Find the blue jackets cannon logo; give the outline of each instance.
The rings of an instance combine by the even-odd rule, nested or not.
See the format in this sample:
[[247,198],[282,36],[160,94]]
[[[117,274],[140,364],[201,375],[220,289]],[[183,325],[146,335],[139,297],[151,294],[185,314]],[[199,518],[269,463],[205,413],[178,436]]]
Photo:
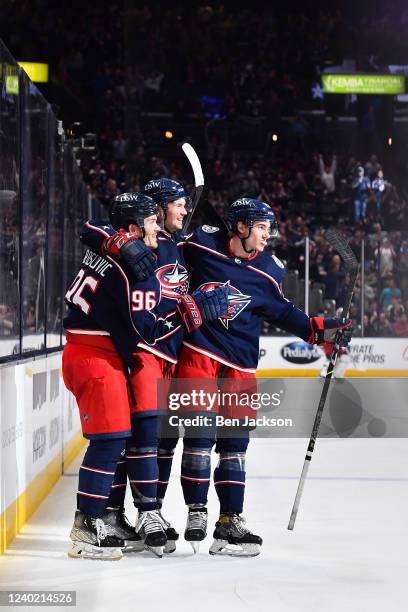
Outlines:
[[298,364],[305,364],[312,363],[320,359],[322,355],[318,348],[303,341],[298,340],[282,346],[281,353],[282,358],[291,363]]
[[174,263],[168,264],[161,267],[156,270],[155,274],[160,283],[163,296],[176,299],[181,295],[185,295],[188,293],[189,283],[189,279],[187,271],[185,267],[177,261]]

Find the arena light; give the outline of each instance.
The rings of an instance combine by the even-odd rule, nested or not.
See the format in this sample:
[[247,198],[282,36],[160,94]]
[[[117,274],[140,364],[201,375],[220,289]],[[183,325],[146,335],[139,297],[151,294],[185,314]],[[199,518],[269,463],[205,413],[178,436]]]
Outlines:
[[25,62],[18,62],[19,66],[22,67],[32,82],[48,83],[49,78],[49,65],[45,63]]
[[322,74],[322,84],[324,92],[328,94],[371,94],[394,95],[405,93],[405,75],[389,74]]
[[387,143],[390,147],[391,145],[392,147],[393,141],[392,137],[388,137],[387,142]]
[[172,131],[168,130],[166,130],[164,134],[166,139],[172,139],[173,137],[174,136]]
[[273,142],[277,142],[278,140],[278,135],[274,133],[271,138]]

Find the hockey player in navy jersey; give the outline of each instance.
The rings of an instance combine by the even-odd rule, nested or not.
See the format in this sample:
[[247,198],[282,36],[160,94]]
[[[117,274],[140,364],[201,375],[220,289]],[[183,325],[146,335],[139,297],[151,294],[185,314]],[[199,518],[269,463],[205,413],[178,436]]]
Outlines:
[[[163,312],[174,307],[180,297],[188,292],[189,280],[183,255],[177,246],[184,219],[190,209],[191,201],[183,186],[179,182],[165,178],[148,180],[141,191],[153,199],[162,211],[164,226],[157,235],[157,247],[154,251],[157,258],[157,268],[155,274],[161,285],[162,299],[158,310]],[[182,343],[184,326],[180,326],[170,329],[166,337],[152,346],[140,341],[135,356],[140,374],[133,379],[138,401],[138,413],[154,414],[157,409],[157,384],[159,380],[172,378],[175,374],[175,369]],[[171,449],[167,449],[168,444],[160,445],[155,444],[150,447],[150,455],[137,460],[138,472],[147,474],[147,478],[151,480],[153,475],[157,477],[157,481],[144,485],[131,482],[132,488],[139,487],[152,500],[156,500],[159,515],[162,521],[167,539],[164,549],[165,554],[174,552],[179,535],[169,522],[161,514],[161,501],[167,488],[175,445],[170,443]],[[136,460],[129,459],[118,465],[108,506],[120,509],[124,504],[128,467],[132,473]],[[81,237],[84,242],[95,240],[90,231],[86,231]],[[157,457],[158,473],[153,468]],[[135,477],[130,476],[130,480],[136,481]],[[101,248],[96,243],[95,248]]]
[[[156,257],[156,277],[160,283],[162,299],[158,308],[163,312],[174,306],[179,298],[188,292],[189,280],[183,256],[177,246],[184,218],[190,209],[191,201],[182,185],[170,179],[163,178],[150,180],[143,188],[143,193],[153,198],[161,210],[164,226],[157,234],[157,246],[154,250]],[[138,413],[154,414],[157,409],[157,380],[172,378],[181,347],[183,335],[183,325],[169,330],[165,337],[151,346],[142,341],[138,343],[134,357],[138,365],[138,375],[134,376],[133,381],[138,400]],[[151,481],[152,471],[151,467],[157,458],[158,468],[157,483],[149,482],[147,486],[135,483],[136,477],[131,478],[131,486],[146,489],[151,500],[157,496],[157,505],[167,539],[164,549],[165,554],[174,552],[179,534],[161,514],[161,500],[167,488],[175,444],[170,443],[171,449],[167,451],[168,441],[163,447],[158,447],[137,461],[138,473],[145,473]],[[133,461],[125,458],[118,465],[107,507],[119,517],[123,515],[128,469],[133,470]],[[87,222],[81,233],[81,241],[99,253],[102,249],[105,238],[101,233],[101,227],[114,238],[116,230],[112,226],[108,227],[94,222]],[[127,547],[128,551],[141,550],[140,544]],[[132,538],[132,530],[123,531],[122,536]]]
[[[250,386],[255,377],[258,360],[261,325],[265,319],[310,343],[333,342],[336,331],[343,328],[343,343],[347,344],[351,336],[351,322],[345,319],[309,317],[283,297],[281,286],[285,271],[282,263],[275,257],[264,252],[268,239],[277,233],[274,213],[267,204],[253,199],[242,198],[230,205],[228,213],[230,235],[215,227],[205,225],[180,242],[190,273],[190,287],[206,291],[221,286],[228,288],[229,312],[193,331],[184,340],[176,375],[181,379],[221,379],[221,389],[229,389],[235,382]],[[219,461],[214,473],[214,483],[220,503],[220,517],[216,524],[210,554],[259,555],[262,539],[248,530],[241,515],[243,508],[245,480],[245,455],[249,440],[248,428],[242,427],[235,437],[218,437],[215,450],[219,455]],[[210,479],[210,450],[215,442],[215,428],[211,425],[200,438],[186,430],[181,471],[181,479],[185,501],[189,508],[185,537],[197,550],[198,542],[206,537],[207,519],[207,496]]]
[[157,248],[157,206],[150,197],[138,194],[122,194],[115,199],[110,215],[112,226],[119,232],[112,236],[100,226],[94,230],[103,239],[102,256],[89,249],[85,254],[80,271],[65,296],[70,311],[64,322],[68,340],[63,354],[63,375],[66,386],[76,397],[80,412],[83,434],[90,442],[80,470],[77,500],[78,508],[71,534],[73,546],[69,556],[116,559],[121,558],[121,551],[126,545],[119,528],[126,533],[126,540],[134,540],[137,547],[139,541],[153,549],[166,543],[166,535],[155,507],[137,484],[132,490],[136,503],[140,502],[137,534],[133,529],[128,539],[129,526],[125,524],[123,515],[106,510],[117,465],[121,463],[125,448],[127,455],[149,455],[148,450],[140,450],[139,439],[148,444],[153,430],[136,424],[131,413],[137,411],[137,385],[134,380],[140,367],[134,354],[138,341],[150,347],[169,335],[169,331],[184,327],[190,331],[197,325],[226,311],[226,292],[213,292],[210,297],[200,290],[193,295],[181,295],[173,308],[160,311],[161,286],[155,275],[151,254],[142,243],[140,238],[150,247]]
[[[191,199],[184,188],[179,182],[166,178],[149,180],[142,188],[142,192],[151,197],[163,212],[164,227],[158,236],[158,247],[156,251],[158,268],[155,274],[162,286],[162,294],[169,300],[174,300],[180,292],[187,291],[189,284],[188,272],[181,249],[177,247],[177,242],[182,239],[181,231],[183,227],[184,218],[191,209]],[[160,515],[164,523],[167,540],[164,552],[169,553],[176,551],[176,541],[180,537],[169,521],[164,518],[161,511],[163,499],[165,495],[169,481],[174,452],[174,448],[177,441],[173,434],[173,438],[160,436],[157,452],[158,472],[157,495],[157,504]],[[152,372],[152,392],[147,394],[145,390],[140,390],[145,396],[145,401],[150,401],[157,393],[157,382],[165,371],[166,378],[174,378],[178,358],[182,345],[184,329],[180,329],[178,333],[173,335],[170,341],[165,340],[162,349],[162,354],[156,356],[156,372]],[[167,415],[161,417],[161,425],[160,430],[166,431]]]

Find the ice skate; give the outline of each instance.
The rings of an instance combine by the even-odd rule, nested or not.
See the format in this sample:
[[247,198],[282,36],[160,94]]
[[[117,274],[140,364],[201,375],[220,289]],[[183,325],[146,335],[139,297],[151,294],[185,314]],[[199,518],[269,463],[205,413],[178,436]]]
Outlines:
[[190,506],[188,514],[186,528],[185,527],[184,537],[186,541],[190,542],[191,545],[195,554],[199,551],[199,543],[207,536],[207,509],[204,507],[195,508]]
[[122,553],[139,552],[144,551],[144,545],[140,536],[128,520],[125,514],[124,508],[108,508],[102,518],[105,524],[110,525],[117,537],[124,541],[124,546],[122,549]]
[[162,514],[161,509],[158,512],[158,513],[163,523],[165,532],[167,539],[163,553],[168,554],[173,553],[176,549],[176,542],[179,538],[179,535],[175,529],[171,526],[170,522],[165,519]]
[[158,510],[149,510],[140,512],[136,524],[135,529],[142,541],[145,549],[149,550],[159,558],[163,557],[163,551],[167,541],[165,530],[165,525],[161,516]]
[[259,555],[262,542],[262,538],[252,533],[245,525],[245,519],[237,513],[232,513],[221,515],[215,526],[215,530],[213,535],[214,541],[209,551],[210,555],[224,555],[250,557]]
[[125,542],[117,536],[113,527],[105,522],[102,518],[93,518],[78,510],[76,510],[74,522],[70,535],[73,544],[72,549],[68,552],[68,556],[72,558],[80,558],[110,560],[120,560],[122,557],[122,552]]

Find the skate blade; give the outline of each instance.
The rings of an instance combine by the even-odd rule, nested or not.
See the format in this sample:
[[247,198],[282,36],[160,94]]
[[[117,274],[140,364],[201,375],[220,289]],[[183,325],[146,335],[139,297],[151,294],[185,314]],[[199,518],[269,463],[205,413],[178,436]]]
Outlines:
[[66,554],[71,558],[81,558],[97,560],[115,561],[123,558],[122,551],[120,548],[112,547],[97,547],[87,543],[74,542],[71,550]]
[[144,545],[142,541],[136,541],[136,542],[129,540],[125,540],[125,546],[121,549],[124,554],[133,553],[138,553],[144,551],[145,549]]
[[189,541],[190,544],[193,550],[193,553],[196,554],[199,552],[200,542],[201,541]]
[[153,553],[156,557],[161,558],[162,558],[163,554],[163,551],[164,547],[162,546],[152,547],[154,546],[149,546],[145,545],[145,550],[147,550]]
[[261,552],[259,544],[230,544],[224,540],[214,540],[214,541],[209,550],[209,555],[218,555],[238,557],[251,557],[258,556]]
[[163,550],[164,554],[170,554],[176,551],[176,541],[174,540],[167,540],[167,542]]

